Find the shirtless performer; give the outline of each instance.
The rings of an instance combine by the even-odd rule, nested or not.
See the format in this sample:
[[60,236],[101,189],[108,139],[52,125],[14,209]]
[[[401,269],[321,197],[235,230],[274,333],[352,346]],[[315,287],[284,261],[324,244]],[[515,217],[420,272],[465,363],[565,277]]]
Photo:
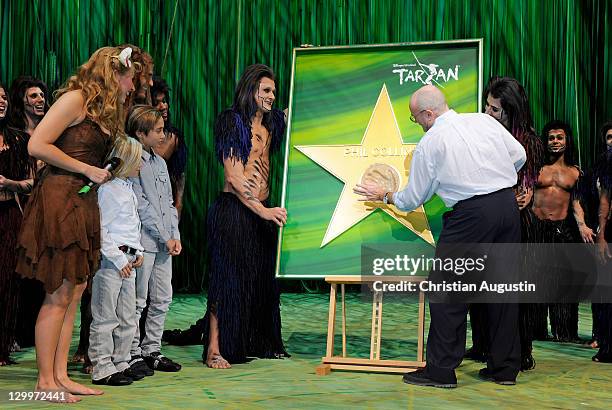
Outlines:
[[222,112],[215,122],[215,148],[218,160],[223,164],[225,180],[223,191],[209,209],[207,220],[207,241],[210,258],[208,304],[205,316],[187,331],[167,331],[164,339],[173,344],[193,344],[200,340],[204,344],[203,363],[209,367],[219,369],[231,368],[231,363],[243,363],[251,357],[266,358],[287,358],[281,335],[279,289],[274,274],[277,227],[286,224],[287,214],[285,208],[271,207],[268,202],[269,190],[270,154],[280,148],[285,130],[285,118],[283,112],[272,108],[276,94],[274,73],[265,65],[257,64],[248,67],[238,82],[232,107]]
[[[585,224],[583,210],[577,198],[573,196],[581,172],[573,160],[571,130],[568,124],[554,120],[545,126],[542,133],[547,149],[548,159],[545,165],[541,168],[535,188],[534,199],[530,212],[535,227],[532,231],[534,236],[529,242],[538,243],[567,243],[576,242],[573,225],[567,218],[571,208],[579,229],[581,238],[585,242],[593,243],[595,235],[591,229]],[[553,340],[563,342],[578,342],[578,303],[557,303],[549,305],[549,310]]]

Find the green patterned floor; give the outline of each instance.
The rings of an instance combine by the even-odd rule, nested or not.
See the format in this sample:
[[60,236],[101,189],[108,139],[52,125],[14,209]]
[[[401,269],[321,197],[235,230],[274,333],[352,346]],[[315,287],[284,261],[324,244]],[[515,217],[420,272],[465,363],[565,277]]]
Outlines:
[[[478,363],[466,362],[458,369],[459,388],[450,390],[406,386],[398,375],[334,372],[328,376],[315,376],[314,370],[324,352],[328,296],[319,294],[283,294],[282,299],[283,333],[287,348],[293,357],[286,360],[257,360],[248,364],[238,365],[229,370],[213,370],[203,367],[200,361],[201,347],[164,347],[165,354],[183,364],[183,370],[175,374],[158,374],[127,387],[108,387],[102,397],[86,397],[72,408],[150,409],[163,408],[229,408],[252,409],[301,408],[403,408],[463,409],[474,408],[574,408],[603,409],[612,408],[612,365],[593,363],[590,359],[595,351],[578,346],[535,342],[536,370],[520,375],[516,387],[503,387],[477,379]],[[383,352],[386,358],[399,357],[410,360],[415,354],[416,306],[390,303],[384,307]],[[52,408],[57,405],[8,402],[8,391],[31,390],[35,383],[36,373],[33,349],[28,349],[15,355],[20,365],[0,368],[0,408]],[[360,353],[365,357],[369,348],[371,305],[354,296],[349,296],[348,301],[348,353]],[[166,328],[184,327],[201,315],[205,303],[202,297],[179,295],[174,299]],[[583,337],[590,335],[590,308],[585,304],[580,311],[580,330]],[[72,373],[80,382],[89,383],[88,376],[79,373],[75,367]]]

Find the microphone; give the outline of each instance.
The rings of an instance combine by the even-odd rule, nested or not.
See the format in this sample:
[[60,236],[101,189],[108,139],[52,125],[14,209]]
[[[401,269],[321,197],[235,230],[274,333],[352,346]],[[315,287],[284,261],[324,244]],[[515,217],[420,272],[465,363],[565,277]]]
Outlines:
[[[114,157],[109,160],[108,160],[103,169],[110,171],[112,171],[120,166],[122,162],[120,158],[116,157]],[[78,192],[79,195],[83,195],[89,192],[91,189],[95,184],[92,180],[88,184],[83,186]]]

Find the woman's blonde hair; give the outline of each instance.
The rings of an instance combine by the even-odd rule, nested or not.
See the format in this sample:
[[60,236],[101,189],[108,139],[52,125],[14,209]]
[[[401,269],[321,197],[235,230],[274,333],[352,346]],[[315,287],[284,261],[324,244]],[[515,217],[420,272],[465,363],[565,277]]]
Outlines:
[[131,44],[126,43],[118,46],[118,47],[123,48],[128,47],[132,48],[131,60],[134,66],[134,73],[132,78],[135,89],[135,91],[128,96],[124,104],[124,112],[128,112],[134,105],[143,104],[151,105],[151,96],[149,88],[147,84],[144,101],[136,101],[136,97],[139,91],[142,86],[141,81],[141,77],[143,73],[147,73],[153,69],[154,63],[152,56],[148,53],[139,47]]
[[136,105],[131,110],[128,117],[126,131],[130,137],[138,139],[137,132],[139,131],[147,134],[152,130],[159,119],[162,118],[162,113],[154,107],[145,105]]
[[85,105],[87,116],[100,125],[110,131],[112,136],[119,136],[124,129],[125,117],[122,104],[119,100],[120,88],[119,82],[114,73],[121,75],[134,72],[135,68],[134,64],[125,65],[120,61],[119,56],[123,48],[119,47],[102,47],[94,52],[87,62],[78,68],[77,73],[69,78],[62,88],[58,89],[55,93],[56,98],[70,91],[80,90],[85,100]]
[[128,137],[123,134],[121,138],[116,139],[112,150],[107,159],[118,157],[121,161],[121,165],[112,172],[115,177],[125,178],[141,163],[142,147],[140,142],[134,138]]

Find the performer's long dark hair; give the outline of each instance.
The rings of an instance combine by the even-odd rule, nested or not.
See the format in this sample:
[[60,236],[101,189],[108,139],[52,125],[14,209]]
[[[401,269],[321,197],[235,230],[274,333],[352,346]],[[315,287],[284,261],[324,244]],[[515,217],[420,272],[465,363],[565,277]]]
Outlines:
[[603,152],[605,152],[608,150],[606,140],[606,135],[609,130],[612,129],[612,120],[607,120],[602,126],[600,129],[600,143],[603,144]]
[[166,81],[162,78],[158,76],[153,76],[153,85],[150,90],[152,102],[152,106],[156,106],[156,97],[161,94],[165,95],[167,107],[167,120],[164,121],[164,128],[165,132],[176,135],[179,145],[176,151],[170,158],[168,162],[168,170],[172,178],[176,179],[180,177],[183,173],[185,169],[187,161],[187,149],[185,143],[185,138],[182,130],[174,126],[172,122],[170,102],[170,89]]
[[508,129],[514,137],[518,139],[522,135],[531,132],[535,133],[527,95],[524,88],[516,79],[509,77],[503,77],[495,76],[490,79],[483,94],[485,101],[489,94],[494,98],[500,99],[501,105],[508,118]]
[[[4,118],[0,118],[0,134],[2,134],[4,142],[12,151],[8,158],[8,168],[10,175],[4,175],[9,178],[18,180],[27,179],[31,170],[33,169],[34,163],[27,150],[27,145],[28,137],[26,133],[9,125],[9,114],[8,111]],[[8,97],[8,91],[0,81],[0,89],[4,90]],[[12,102],[9,97],[8,110],[10,112]]]
[[548,142],[548,134],[551,130],[556,129],[561,129],[565,132],[566,140],[566,146],[564,154],[564,161],[568,166],[572,166],[576,165],[574,154],[574,148],[573,135],[571,127],[569,124],[559,120],[552,120],[544,126],[541,136],[544,145],[547,146]]
[[158,76],[153,76],[153,85],[150,90],[152,102],[150,105],[155,106],[157,105],[155,100],[158,95],[161,94],[165,95],[166,100],[166,104],[168,105],[167,119],[164,123],[164,129],[168,129],[171,125],[171,121],[170,100],[170,89],[166,81],[162,78]]
[[594,166],[595,179],[599,181],[601,187],[605,189],[608,193],[612,193],[612,150],[606,146],[606,134],[612,127],[612,120],[610,119],[604,123],[600,129],[600,140],[603,145],[602,153],[599,156]]
[[[232,107],[220,113],[215,122],[214,130],[215,138],[215,148],[217,157],[222,163],[226,158],[234,157],[246,164],[252,146],[251,139],[251,120],[256,114],[258,107],[255,96],[258,91],[262,78],[269,78],[275,82],[274,72],[267,66],[262,64],[256,64],[248,67],[241,77],[236,88]],[[272,111],[263,113],[262,124],[268,131],[272,137],[270,149],[272,153],[278,151],[281,145],[285,129],[285,117],[282,111],[272,107]]]
[[489,94],[494,98],[500,99],[501,105],[508,118],[508,131],[521,143],[527,154],[527,162],[519,172],[519,178],[518,185],[525,187],[533,187],[538,177],[539,171],[543,163],[545,155],[545,148],[540,139],[536,136],[530,111],[528,98],[524,88],[516,79],[509,77],[503,77],[495,76],[490,79],[483,93],[483,99],[485,102]]
[[[255,64],[246,68],[239,81],[236,87],[232,108],[239,114],[244,124],[250,127],[251,123],[251,119],[255,114],[258,107],[254,97],[258,90],[262,78],[269,78],[276,82],[276,78],[272,69],[264,64]],[[269,132],[274,134],[274,122],[271,117],[271,111],[263,115],[262,123]]]
[[19,76],[12,82],[9,93],[9,98],[10,102],[9,109],[9,120],[12,126],[21,130],[25,129],[27,124],[26,119],[24,100],[25,95],[28,89],[34,87],[38,87],[43,91],[45,98],[44,112],[46,113],[49,109],[49,97],[47,85],[41,80],[30,76]]

